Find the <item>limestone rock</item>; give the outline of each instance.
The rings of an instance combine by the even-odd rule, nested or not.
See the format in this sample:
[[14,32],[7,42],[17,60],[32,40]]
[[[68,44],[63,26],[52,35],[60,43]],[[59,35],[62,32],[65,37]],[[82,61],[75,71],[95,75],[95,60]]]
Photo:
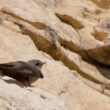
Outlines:
[[[12,79],[4,80],[4,76],[0,81],[0,109],[5,110],[9,109],[12,110],[38,110],[42,110],[46,109],[51,110],[55,109],[56,110],[110,110],[110,59],[109,55],[110,37],[110,26],[109,20],[110,16],[109,1],[105,0],[82,0],[62,0],[47,0],[49,1],[41,0],[0,0],[0,63],[21,60],[26,61],[34,59],[38,59],[47,62],[43,67],[42,70],[45,79],[39,79],[33,84],[34,88],[23,88],[23,84]],[[29,103],[31,101],[34,103]],[[13,94],[10,93],[13,92]]]
[[[74,110],[81,109],[88,110],[97,109],[105,110],[109,108],[110,107],[106,107],[109,105],[108,99],[109,101],[109,97],[102,94],[96,91],[93,91],[95,90],[90,88],[92,87],[88,87],[84,82],[83,84],[83,80],[82,80],[77,77],[77,74],[74,70],[73,72],[69,71],[69,69],[64,67],[64,66],[57,62],[49,61],[45,67],[43,69],[45,78],[44,80],[40,80],[33,84],[33,85],[43,89],[50,92],[58,95],[64,99],[65,101],[66,99],[67,105],[69,110]],[[103,106],[102,101],[103,103],[103,99],[107,106]],[[86,83],[89,85],[90,84],[94,89],[94,85],[90,83]],[[100,88],[100,92],[101,90],[101,85],[98,85],[100,86],[95,88]]]
[[[45,110],[43,109],[48,110],[66,110],[66,107],[64,102],[56,96],[46,93],[46,92],[36,88],[23,88],[18,85],[16,85],[17,83],[17,81],[15,81],[12,79],[8,78],[4,78],[4,80],[1,80],[0,78],[0,109],[3,110],[8,110],[6,109],[13,110]],[[14,82],[16,83],[11,83]],[[8,81],[8,85],[7,83]]]

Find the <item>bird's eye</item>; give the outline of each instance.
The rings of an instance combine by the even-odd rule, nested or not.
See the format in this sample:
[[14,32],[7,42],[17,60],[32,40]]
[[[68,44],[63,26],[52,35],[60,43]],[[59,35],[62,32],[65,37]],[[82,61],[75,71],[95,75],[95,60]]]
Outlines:
[[39,66],[39,63],[36,63],[36,66]]

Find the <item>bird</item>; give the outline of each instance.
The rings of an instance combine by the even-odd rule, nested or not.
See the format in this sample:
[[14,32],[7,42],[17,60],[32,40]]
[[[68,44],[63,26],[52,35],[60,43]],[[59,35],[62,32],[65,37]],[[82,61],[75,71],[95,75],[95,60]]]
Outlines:
[[44,78],[43,73],[41,71],[41,67],[42,67],[44,63],[39,60],[31,60],[27,62],[22,61],[18,61],[5,63],[0,64],[0,69],[3,75],[5,75],[13,78],[21,82],[27,82],[30,87],[31,85],[30,79],[34,78],[38,79],[39,78]]

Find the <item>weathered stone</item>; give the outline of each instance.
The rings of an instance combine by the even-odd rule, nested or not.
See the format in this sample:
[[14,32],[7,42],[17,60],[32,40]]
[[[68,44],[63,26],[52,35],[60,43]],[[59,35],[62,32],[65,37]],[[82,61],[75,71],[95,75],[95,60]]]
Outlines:
[[15,81],[12,79],[8,78],[4,78],[4,80],[1,80],[0,78],[0,109],[3,110],[9,110],[7,109],[12,110],[45,110],[43,109],[48,110],[66,110],[66,107],[64,102],[56,96],[52,95],[48,93],[46,93],[46,92],[36,88],[22,88],[22,85],[20,88],[20,85],[17,85],[17,81]]
[[[5,110],[9,109],[12,110],[28,110],[35,109],[42,110],[46,109],[65,110],[78,110],[82,109],[87,110],[109,110],[110,108],[110,71],[109,67],[110,63],[109,53],[110,37],[109,21],[110,15],[109,2],[106,0],[100,0],[100,2],[97,0],[79,0],[47,0],[49,1],[41,0],[0,0],[0,63],[19,60],[27,61],[28,60],[37,59],[48,62],[42,67],[42,72],[44,76],[44,79],[39,79],[33,84],[34,88],[23,88],[23,84],[12,79],[3,77],[0,81],[0,109]],[[30,103],[31,100],[34,103]],[[38,88],[43,90],[36,89]]]

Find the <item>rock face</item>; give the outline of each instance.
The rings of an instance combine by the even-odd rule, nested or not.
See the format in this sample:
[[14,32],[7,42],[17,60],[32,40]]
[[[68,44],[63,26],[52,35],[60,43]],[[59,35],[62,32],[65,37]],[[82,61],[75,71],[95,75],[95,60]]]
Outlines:
[[[22,88],[22,86],[16,84],[18,83],[12,79],[8,78],[4,78],[4,81],[0,79],[0,100],[1,98],[0,103],[0,109],[3,110],[8,110],[6,109],[13,110],[45,110],[43,109],[48,110],[66,110],[65,104],[62,100],[58,99],[59,98],[55,96],[47,93],[39,89],[35,88],[36,89],[26,88]],[[15,84],[10,84],[13,82],[15,82]],[[6,83],[8,82],[9,84]]]
[[109,54],[110,48],[110,9],[108,0],[82,0],[62,0],[24,0],[0,0],[0,63],[15,61],[19,60],[26,61],[36,59],[47,62],[42,68],[42,72],[44,76],[44,79],[39,79],[31,85],[35,87],[26,87],[21,83],[14,80],[14,79],[2,77],[0,80],[0,110],[110,110],[110,58]]

